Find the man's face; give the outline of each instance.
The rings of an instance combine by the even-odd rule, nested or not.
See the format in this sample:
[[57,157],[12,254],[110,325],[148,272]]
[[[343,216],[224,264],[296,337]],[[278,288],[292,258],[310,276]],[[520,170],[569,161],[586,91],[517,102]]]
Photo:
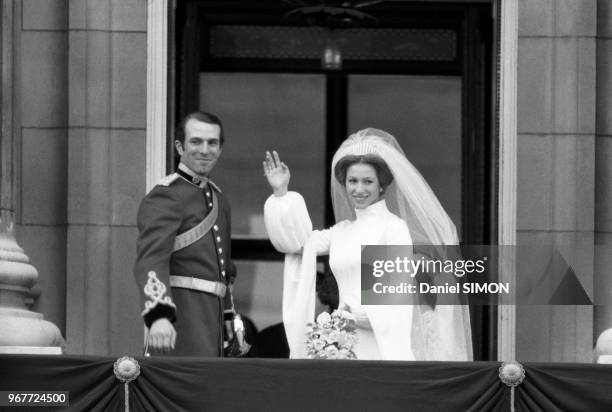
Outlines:
[[175,143],[181,162],[194,172],[201,177],[206,178],[214,167],[222,151],[220,139],[220,126],[207,123],[194,119],[190,119],[185,126],[185,140],[183,145],[177,140]]

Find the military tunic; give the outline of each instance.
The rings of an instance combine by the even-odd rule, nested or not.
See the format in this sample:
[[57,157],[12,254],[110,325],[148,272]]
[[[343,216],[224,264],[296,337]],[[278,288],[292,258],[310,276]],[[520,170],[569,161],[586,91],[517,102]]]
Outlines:
[[[134,271],[143,303],[142,315],[147,328],[158,318],[165,317],[173,322],[177,333],[176,346],[172,354],[179,356],[222,356],[223,322],[223,313],[231,309],[229,289],[223,299],[213,294],[192,289],[170,286],[170,275],[189,277],[227,284],[235,275],[234,265],[230,262],[230,208],[227,200],[214,183],[200,179],[184,165],[180,163],[178,172],[168,176],[148,193],[140,204],[137,220],[139,235],[137,246],[137,258]],[[198,240],[182,249],[174,251],[176,236],[196,227],[211,211],[215,196],[218,202],[218,216],[211,230]]]

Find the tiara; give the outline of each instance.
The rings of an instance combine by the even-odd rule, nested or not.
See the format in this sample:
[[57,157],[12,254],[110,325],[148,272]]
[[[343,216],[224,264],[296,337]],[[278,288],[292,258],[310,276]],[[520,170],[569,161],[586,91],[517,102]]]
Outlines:
[[357,155],[364,155],[378,152],[376,145],[371,142],[359,142],[346,148],[346,152]]

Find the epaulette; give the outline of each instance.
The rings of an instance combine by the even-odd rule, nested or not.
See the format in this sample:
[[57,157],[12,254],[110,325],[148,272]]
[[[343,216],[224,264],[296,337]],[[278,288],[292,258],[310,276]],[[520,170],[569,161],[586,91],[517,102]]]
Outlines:
[[171,174],[166,176],[160,180],[157,184],[161,186],[168,186],[170,185],[180,177],[178,173],[173,173]]
[[208,181],[213,188],[218,192],[220,193],[222,192],[220,188],[211,180],[209,179]]

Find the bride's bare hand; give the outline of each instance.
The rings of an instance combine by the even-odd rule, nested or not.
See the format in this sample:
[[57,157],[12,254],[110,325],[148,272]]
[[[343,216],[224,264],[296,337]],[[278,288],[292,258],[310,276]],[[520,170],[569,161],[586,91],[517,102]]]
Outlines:
[[287,192],[290,179],[290,172],[288,166],[281,161],[277,152],[272,150],[272,154],[268,151],[266,151],[266,156],[263,162],[263,167],[264,173],[275,195],[280,196],[284,195]]

